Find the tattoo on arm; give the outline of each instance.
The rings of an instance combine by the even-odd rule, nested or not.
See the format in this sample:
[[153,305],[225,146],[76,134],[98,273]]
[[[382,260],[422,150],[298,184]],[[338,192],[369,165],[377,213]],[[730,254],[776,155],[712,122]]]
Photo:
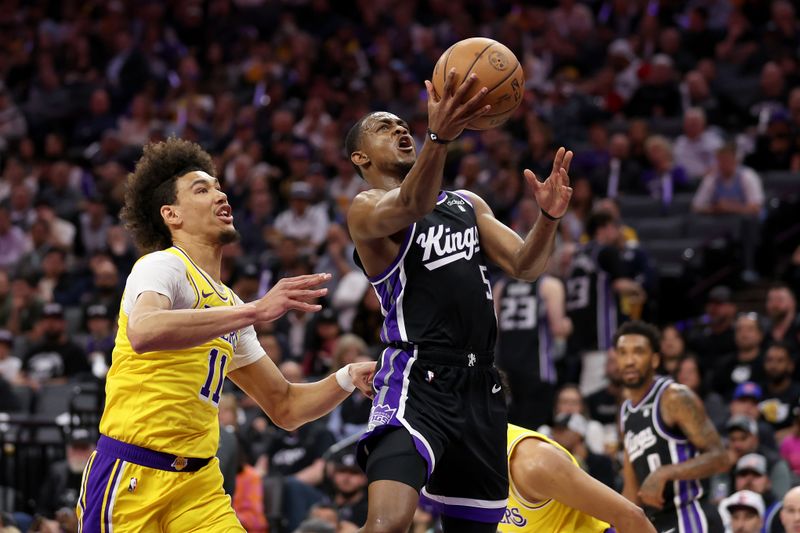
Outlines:
[[681,385],[671,385],[663,398],[661,405],[662,413],[665,419],[673,422],[680,428],[690,442],[701,452],[697,457],[670,467],[670,478],[680,480],[704,478],[718,472],[726,470],[728,466],[728,458],[718,433],[708,417],[701,401],[696,394],[686,387]]

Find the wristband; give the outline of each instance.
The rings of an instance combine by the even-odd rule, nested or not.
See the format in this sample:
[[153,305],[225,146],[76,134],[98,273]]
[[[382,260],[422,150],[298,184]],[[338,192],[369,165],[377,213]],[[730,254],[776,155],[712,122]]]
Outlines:
[[340,387],[344,390],[348,392],[352,392],[355,390],[355,386],[349,372],[350,365],[348,364],[338,370],[335,374],[336,380]]
[[427,132],[428,136],[431,141],[435,143],[442,144],[448,144],[453,141],[451,140],[446,140],[439,137],[439,135],[432,131],[428,127]]
[[554,217],[548,213],[542,208],[540,208],[542,214],[548,219],[553,221],[557,221],[564,217],[563,216],[563,215],[560,217]]

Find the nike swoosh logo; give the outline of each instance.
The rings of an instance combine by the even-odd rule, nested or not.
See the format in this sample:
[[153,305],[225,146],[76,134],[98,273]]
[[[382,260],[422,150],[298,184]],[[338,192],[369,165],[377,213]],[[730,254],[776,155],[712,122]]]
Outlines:
[[495,394],[501,390],[501,387],[498,385],[494,385],[492,388],[492,393]]
[[201,294],[203,298],[207,298],[211,296],[214,293],[212,292],[207,293],[204,291],[202,291]]

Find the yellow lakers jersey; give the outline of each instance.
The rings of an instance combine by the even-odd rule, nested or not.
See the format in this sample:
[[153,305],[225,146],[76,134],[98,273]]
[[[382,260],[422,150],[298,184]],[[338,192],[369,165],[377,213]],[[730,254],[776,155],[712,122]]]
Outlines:
[[[608,524],[551,499],[543,502],[531,503],[524,499],[517,490],[509,472],[510,485],[508,505],[504,516],[497,528],[503,533],[601,533],[610,527]],[[573,463],[578,466],[576,459],[563,447],[551,439],[537,432],[509,424],[508,429],[508,448],[507,453],[510,461],[514,449],[524,438],[534,438],[547,442],[567,454]]]
[[[105,409],[100,424],[100,433],[124,442],[162,452],[180,456],[205,458],[214,456],[219,446],[218,404],[228,365],[232,360],[240,332],[235,331],[192,348],[179,350],[157,351],[138,354],[133,350],[127,336],[128,315],[121,306],[118,323],[118,330],[112,355],[112,364],[107,376]],[[195,296],[194,309],[211,307],[235,305],[233,292],[225,286],[217,284],[180,248],[173,247],[164,251],[181,259],[186,266],[186,280]]]

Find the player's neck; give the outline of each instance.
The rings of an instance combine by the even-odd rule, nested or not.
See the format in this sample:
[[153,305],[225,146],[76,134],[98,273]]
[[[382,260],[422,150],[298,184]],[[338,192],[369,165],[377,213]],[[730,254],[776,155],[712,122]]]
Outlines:
[[373,188],[380,189],[388,191],[396,188],[400,186],[403,180],[399,177],[384,173],[371,176],[368,181]]
[[632,388],[625,388],[625,396],[630,400],[632,404],[636,405],[644,398],[651,389],[653,385],[654,381],[653,376],[644,382],[640,387]]
[[222,247],[218,244],[213,244],[197,240],[190,237],[176,236],[173,240],[174,244],[183,250],[192,260],[195,264],[212,277],[215,282],[221,283],[221,267]]

